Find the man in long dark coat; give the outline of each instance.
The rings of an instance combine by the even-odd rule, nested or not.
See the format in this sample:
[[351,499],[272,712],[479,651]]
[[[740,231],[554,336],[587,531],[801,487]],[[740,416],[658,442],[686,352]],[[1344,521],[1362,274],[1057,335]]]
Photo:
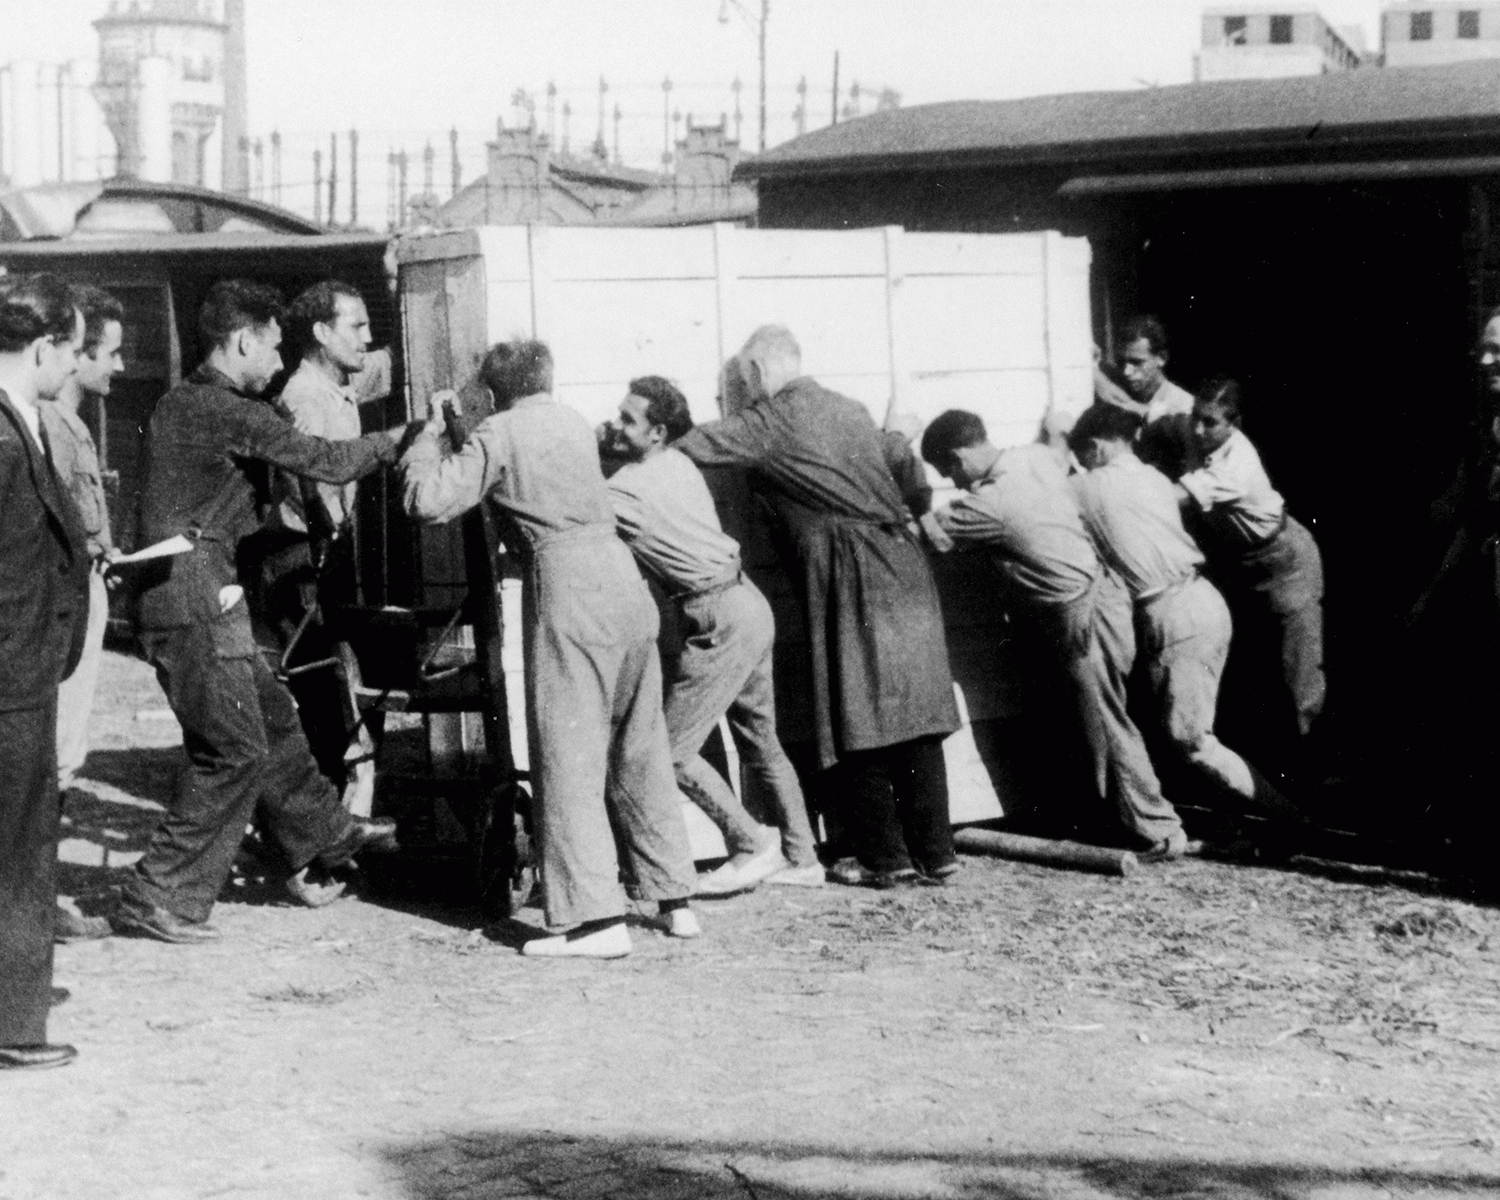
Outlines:
[[738,358],[753,403],[735,415],[697,427],[673,444],[699,465],[744,465],[771,504],[789,550],[787,569],[799,591],[811,645],[815,733],[820,767],[839,766],[844,819],[866,883],[885,887],[920,874],[939,881],[955,871],[942,740],[959,726],[938,595],[925,555],[907,527],[912,516],[896,478],[920,479],[905,440],[883,436],[863,405],[824,388],[801,373],[800,347],[787,329],[768,325],[753,334]]
[[57,702],[59,682],[74,669],[81,655],[88,608],[88,551],[77,511],[54,473],[37,405],[52,402],[75,370],[84,327],[68,287],[53,276],[28,276],[0,284],[0,720],[0,1069],[43,1068],[67,1063],[77,1054],[71,1046],[46,1043],[47,1016],[52,999],[53,938],[59,810],[57,778]]

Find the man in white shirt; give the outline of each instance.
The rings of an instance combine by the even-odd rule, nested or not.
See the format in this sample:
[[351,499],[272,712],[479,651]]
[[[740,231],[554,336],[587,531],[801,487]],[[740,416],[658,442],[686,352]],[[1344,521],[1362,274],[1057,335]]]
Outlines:
[[[1193,421],[1201,466],[1181,476],[1176,489],[1187,526],[1207,556],[1207,569],[1234,612],[1237,652],[1231,659],[1231,673],[1238,658],[1251,673],[1267,674],[1266,665],[1279,667],[1275,684],[1261,688],[1267,700],[1259,704],[1255,726],[1267,750],[1289,772],[1295,771],[1305,741],[1323,707],[1326,689],[1323,659],[1323,569],[1319,549],[1311,533],[1287,512],[1284,500],[1271,483],[1255,446],[1241,429],[1241,397],[1237,382],[1223,378],[1207,385],[1196,403]],[[1258,752],[1257,761],[1272,761]]]
[[[103,399],[109,392],[113,376],[122,370],[123,308],[115,297],[94,286],[78,288],[75,299],[84,319],[84,337],[76,372],[63,386],[55,402],[39,408],[41,427],[46,429],[57,477],[79,511],[92,565],[89,575],[88,619],[81,657],[75,670],[58,688],[58,787],[64,793],[84,763],[88,749],[88,729],[97,685],[109,607],[104,564],[118,553],[113,544],[99,458],[91,432],[78,411],[85,394]],[[83,916],[59,903],[56,914],[56,939],[63,943],[108,936],[111,928],[103,918]],[[98,417],[102,425],[104,413],[101,401]]]
[[1086,470],[1070,479],[1083,521],[1105,561],[1117,572],[1133,601],[1140,664],[1149,684],[1154,718],[1175,756],[1220,794],[1238,798],[1239,806],[1293,829],[1302,821],[1296,810],[1252,765],[1218,739],[1215,728],[1220,680],[1230,651],[1232,628],[1230,609],[1216,587],[1198,573],[1205,557],[1184,526],[1172,483],[1160,472],[1140,461],[1133,448],[1140,422],[1135,415],[1108,404],[1096,404],[1080,416],[1070,434],[1074,452]]
[[1174,481],[1193,464],[1195,447],[1191,428],[1194,396],[1166,378],[1165,371],[1170,355],[1167,334],[1160,320],[1153,316],[1138,316],[1125,325],[1120,340],[1119,368],[1132,399],[1140,406],[1143,423],[1136,451],[1142,461],[1157,468]]
[[924,459],[965,491],[934,516],[956,546],[988,553],[1004,589],[1002,601],[1023,639],[1046,647],[1085,741],[1096,813],[1113,807],[1123,828],[1152,860],[1181,858],[1190,848],[1178,814],[1164,795],[1140,732],[1126,710],[1126,681],[1134,661],[1135,647],[1130,598],[1114,571],[1102,564],[1081,516],[1062,463],[1050,449],[1038,443],[1001,449],[990,443],[981,417],[963,410],[947,410],[926,426],[921,446]]
[[[369,350],[372,339],[367,308],[360,294],[352,286],[331,279],[314,285],[295,297],[287,312],[287,335],[302,355],[300,364],[283,389],[279,402],[301,432],[331,440],[348,440],[361,436],[360,406],[387,397],[391,386],[391,360],[389,349]],[[315,485],[322,509],[317,518],[325,521],[330,532],[341,530],[352,518],[357,485]]]
[[95,569],[90,574],[89,617],[82,657],[73,674],[60,687],[59,702],[58,761],[59,787],[65,789],[83,764],[87,751],[87,730],[96,689],[109,603],[101,564],[115,553],[96,445],[79,411],[84,396],[107,397],[113,376],[122,370],[123,309],[118,300],[100,289],[89,286],[78,290],[77,301],[85,323],[84,343],[78,357],[78,371],[64,385],[55,402],[40,408],[40,420],[48,435],[55,471],[78,509]]
[[[333,441],[352,440],[362,435],[361,406],[386,398],[392,384],[390,351],[372,351],[368,307],[354,287],[336,280],[325,280],[306,289],[296,297],[287,310],[287,337],[302,358],[281,392],[278,404],[300,432]],[[313,602],[351,603],[355,601],[355,505],[358,484],[313,483],[282,474],[277,481],[278,504],[274,523],[282,531],[271,540],[263,568],[263,620],[278,633],[283,651]],[[321,670],[295,677],[293,685],[305,731],[323,773],[345,786],[344,803],[353,813],[369,815],[374,797],[373,746],[347,700],[347,690],[330,670]],[[293,654],[297,663],[336,657],[333,641],[317,622],[305,630]]]

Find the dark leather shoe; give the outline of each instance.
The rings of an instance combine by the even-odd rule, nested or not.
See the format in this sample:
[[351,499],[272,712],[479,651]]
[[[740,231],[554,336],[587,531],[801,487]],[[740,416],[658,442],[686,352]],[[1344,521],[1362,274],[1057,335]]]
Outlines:
[[218,929],[205,923],[188,921],[163,908],[155,906],[144,908],[122,903],[109,920],[116,933],[148,937],[174,944],[197,944],[216,940],[220,937]]
[[54,1007],[65,1002],[70,998],[71,994],[70,990],[64,987],[54,986],[51,989],[50,1006]]
[[351,818],[350,826],[337,841],[318,854],[317,860],[322,866],[330,868],[344,865],[360,853],[390,853],[399,850],[396,822],[389,818],[365,818],[356,816]]
[[37,1044],[20,1046],[0,1046],[0,1069],[42,1069],[66,1065],[78,1056],[74,1046],[62,1044]]
[[54,942],[66,944],[109,937],[111,930],[109,922],[101,917],[82,916],[58,904],[55,909],[54,924]]

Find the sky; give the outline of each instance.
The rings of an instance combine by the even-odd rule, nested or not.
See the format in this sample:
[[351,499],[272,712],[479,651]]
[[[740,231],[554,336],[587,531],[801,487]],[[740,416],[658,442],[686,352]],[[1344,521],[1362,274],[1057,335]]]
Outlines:
[[[608,83],[606,139],[613,148],[613,109],[620,105],[620,155],[629,166],[656,167],[664,147],[663,79],[672,80],[669,111],[703,124],[727,113],[733,132],[734,78],[741,79],[742,143],[753,152],[757,143],[757,37],[761,0],[246,0],[251,134],[282,133],[288,190],[310,192],[311,148],[354,127],[361,131],[361,169],[381,187],[388,150],[405,146],[415,159],[430,140],[438,151],[437,180],[447,180],[447,130],[457,127],[465,179],[478,172],[497,117],[516,124],[515,92],[522,88],[537,97],[537,122],[546,129],[545,91],[555,83],[554,131],[561,137],[563,101],[571,105],[570,144],[585,150],[598,132],[598,80]],[[1189,81],[1204,0],[769,0],[767,31],[768,143],[774,145],[794,136],[798,81],[807,80],[808,129],[830,121],[834,56],[838,53],[841,102],[857,80],[866,112],[881,88],[894,88],[906,105],[956,99],[1007,98],[1066,91],[1127,89]],[[76,61],[75,79],[84,80],[98,53],[91,22],[107,9],[107,0],[0,0],[0,65],[18,60]],[[1322,0],[1318,7],[1334,25],[1362,24],[1371,47],[1378,44],[1378,0]],[[92,153],[79,133],[79,156]]]

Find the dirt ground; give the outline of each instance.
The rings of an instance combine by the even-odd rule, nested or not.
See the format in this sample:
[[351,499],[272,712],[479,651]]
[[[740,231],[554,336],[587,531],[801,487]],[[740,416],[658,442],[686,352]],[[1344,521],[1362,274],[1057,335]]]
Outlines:
[[[74,995],[53,1013],[52,1037],[80,1047],[72,1068],[0,1078],[0,1198],[375,1197],[721,1198],[1098,1197],[1344,1198],[1500,1194],[1500,912],[1442,894],[1420,876],[1345,869],[1300,859],[1284,870],[1191,860],[1118,880],[970,857],[955,887],[891,892],[773,888],[699,907],[706,936],[683,944],[638,924],[632,957],[611,963],[535,962],[478,929],[478,913],[398,888],[313,911],[282,907],[242,888],[217,908],[223,941],[201,948],[122,939],[58,948],[58,978]],[[139,849],[180,760],[179,733],[142,664],[110,654],[88,780],[69,798],[64,880],[72,894],[95,895]]]

